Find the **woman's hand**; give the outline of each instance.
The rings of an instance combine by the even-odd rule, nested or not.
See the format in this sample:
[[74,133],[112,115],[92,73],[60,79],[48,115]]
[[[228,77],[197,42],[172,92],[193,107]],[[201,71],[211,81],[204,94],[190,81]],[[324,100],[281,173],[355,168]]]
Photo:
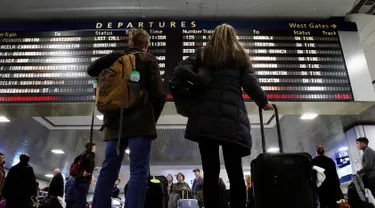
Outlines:
[[267,111],[271,111],[275,109],[274,108],[271,102],[268,102],[263,108],[263,110]]

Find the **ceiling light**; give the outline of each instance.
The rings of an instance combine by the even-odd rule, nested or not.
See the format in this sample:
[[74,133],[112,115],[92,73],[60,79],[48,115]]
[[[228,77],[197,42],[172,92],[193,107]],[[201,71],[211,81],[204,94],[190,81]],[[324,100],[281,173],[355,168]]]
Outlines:
[[0,122],[10,122],[10,121],[7,117],[3,116],[0,116]]
[[319,114],[313,113],[307,113],[303,114],[300,118],[302,120],[311,120],[315,119],[318,115]]
[[55,176],[52,174],[46,174],[45,177],[49,178],[53,178]]
[[125,152],[128,154],[130,154],[130,150],[128,149],[127,148]]
[[56,154],[64,154],[66,153],[62,150],[58,149],[55,149],[50,151]]
[[345,151],[348,150],[348,147],[341,147],[337,150],[341,151]]
[[279,148],[271,147],[273,148],[270,148],[266,151],[270,153],[275,153],[279,152]]
[[104,115],[103,117],[103,115],[98,115],[96,116],[99,120],[103,120]]

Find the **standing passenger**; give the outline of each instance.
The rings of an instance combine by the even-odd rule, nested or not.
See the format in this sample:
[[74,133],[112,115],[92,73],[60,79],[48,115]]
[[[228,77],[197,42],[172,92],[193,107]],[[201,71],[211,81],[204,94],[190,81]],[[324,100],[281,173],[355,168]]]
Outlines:
[[231,207],[240,208],[244,208],[246,203],[246,191],[242,167],[242,157],[250,155],[251,146],[250,123],[244,101],[242,95],[242,87],[250,97],[259,106],[265,110],[269,110],[274,109],[269,102],[265,93],[260,86],[251,67],[248,55],[238,40],[235,29],[231,25],[223,24],[216,28],[212,37],[205,47],[197,51],[178,65],[175,72],[177,77],[184,78],[182,73],[189,71],[197,72],[198,67],[210,71],[197,78],[197,80],[206,80],[210,79],[209,83],[204,83],[208,86],[204,90],[206,94],[201,99],[194,113],[189,117],[186,129],[185,137],[190,140],[198,142],[201,155],[204,177],[204,200],[206,208],[215,208],[219,207],[217,197],[219,194],[219,184],[218,184],[220,169],[219,146],[221,145],[223,150],[225,166],[230,181],[231,199]]
[[193,197],[196,197],[196,195],[198,191],[199,186],[202,184],[203,184],[203,179],[201,175],[200,174],[200,169],[196,169],[192,171],[194,172],[196,178],[195,178],[193,182],[192,189]]
[[171,193],[173,188],[173,176],[170,174],[168,174],[167,178],[168,184],[167,189],[168,195],[169,197]]
[[255,202],[254,200],[252,184],[252,180],[250,175],[247,175],[246,178],[246,185],[247,201],[247,208],[254,208],[254,202]]
[[369,141],[367,138],[363,137],[356,139],[357,148],[363,151],[362,162],[362,169],[358,170],[357,173],[360,174],[364,174],[365,181],[365,185],[372,193],[374,197],[375,195],[375,152],[372,148],[368,147]]
[[337,206],[336,201],[340,200],[342,197],[342,193],[340,187],[340,183],[336,168],[336,165],[334,161],[330,158],[324,155],[325,152],[323,147],[319,144],[316,148],[316,152],[317,156],[313,159],[313,165],[320,167],[324,169],[324,173],[326,177],[322,184],[318,189],[318,193],[320,201],[320,207],[323,208],[336,208]]
[[184,174],[180,173],[178,173],[176,179],[177,177],[177,183],[173,184],[173,188],[168,204],[168,208],[176,208],[177,206],[178,200],[180,200],[182,196],[182,191],[185,191],[185,193],[185,194],[189,194],[190,193],[186,193],[187,192],[190,190],[190,186],[184,181],[185,179],[185,178]]
[[[139,88],[145,92],[136,105],[126,110],[123,115],[123,125],[119,127],[120,113],[108,115],[104,115],[104,125],[106,145],[105,159],[98,178],[93,201],[93,208],[105,208],[111,206],[111,192],[120,170],[125,150],[128,146],[130,151],[129,155],[130,161],[130,176],[125,203],[125,208],[143,208],[146,193],[151,148],[152,140],[157,137],[156,128],[156,123],[164,106],[166,97],[162,85],[162,81],[157,59],[151,54],[147,53],[150,42],[150,36],[144,29],[133,29],[130,35],[128,43],[130,47],[125,54],[135,54],[136,59],[134,65],[140,76],[139,82]],[[114,53],[103,57],[95,61],[88,69],[89,76],[97,77],[103,69],[108,68],[124,54],[121,53]],[[119,131],[121,131],[121,142],[120,155],[117,151],[117,141],[119,138]]]
[[64,180],[62,175],[60,169],[55,169],[54,172],[54,176],[50,183],[48,190],[48,196],[49,196],[58,197],[56,196],[63,197],[64,195]]
[[20,162],[9,170],[8,174],[6,178],[3,190],[3,196],[6,201],[6,208],[29,208],[32,201],[31,199],[36,197],[37,192],[35,175],[32,167],[28,163],[30,159],[29,154],[20,154]]
[[75,179],[73,177],[69,177],[66,181],[65,188],[65,196],[66,208],[73,208],[74,203],[75,204],[76,199],[75,186],[74,188]]
[[[73,208],[81,208],[86,205],[87,201],[87,195],[89,190],[93,172],[95,167],[95,158],[96,144],[92,142],[88,142],[85,146],[86,149],[84,153],[83,152],[83,157],[81,165],[84,171],[82,176],[75,179],[74,185],[75,189],[76,197],[76,201],[74,205],[73,204]],[[81,157],[81,154],[80,156],[77,157]]]
[[6,174],[5,173],[5,158],[3,153],[0,153],[0,200],[1,200],[3,185],[4,187],[5,178]]

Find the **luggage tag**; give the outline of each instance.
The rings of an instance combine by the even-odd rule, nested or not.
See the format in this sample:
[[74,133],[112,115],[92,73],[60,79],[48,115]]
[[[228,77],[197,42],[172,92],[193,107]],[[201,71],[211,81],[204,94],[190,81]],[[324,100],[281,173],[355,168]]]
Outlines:
[[134,94],[137,99],[140,97],[140,85],[139,83],[140,79],[140,75],[139,71],[136,71],[135,69],[131,72],[130,76],[130,80],[131,80],[130,84],[132,88]]
[[139,82],[140,78],[140,73],[138,71],[134,70],[133,70],[130,75],[130,80],[133,82]]

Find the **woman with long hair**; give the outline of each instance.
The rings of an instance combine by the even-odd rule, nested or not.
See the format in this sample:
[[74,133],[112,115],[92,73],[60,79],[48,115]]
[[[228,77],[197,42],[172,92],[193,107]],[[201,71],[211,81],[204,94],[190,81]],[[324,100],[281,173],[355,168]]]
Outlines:
[[170,174],[168,174],[167,179],[168,184],[167,189],[168,189],[167,191],[168,193],[168,195],[169,197],[172,191],[173,185],[173,176]]
[[[242,157],[250,155],[250,152],[252,144],[250,132],[250,123],[244,101],[242,95],[242,88],[256,104],[265,110],[271,110],[272,106],[269,102],[265,93],[260,86],[251,67],[248,55],[238,40],[235,29],[231,26],[227,24],[222,24],[216,28],[212,37],[204,48],[196,50],[196,53],[178,64],[175,71],[175,76],[182,80],[186,74],[190,75],[194,73],[196,82],[202,87],[203,96],[197,97],[196,110],[189,117],[186,129],[185,137],[190,140],[198,142],[200,151],[204,175],[204,184],[203,182],[205,208],[215,208],[219,207],[219,201],[216,199],[219,194],[219,175],[220,169],[219,146],[222,146],[226,170],[230,181],[231,199],[231,207],[242,208],[246,207],[246,189],[242,167]],[[189,71],[193,73],[185,73]]]
[[254,201],[252,185],[252,180],[250,175],[247,175],[246,178],[246,185],[247,201],[247,208],[254,208]]

